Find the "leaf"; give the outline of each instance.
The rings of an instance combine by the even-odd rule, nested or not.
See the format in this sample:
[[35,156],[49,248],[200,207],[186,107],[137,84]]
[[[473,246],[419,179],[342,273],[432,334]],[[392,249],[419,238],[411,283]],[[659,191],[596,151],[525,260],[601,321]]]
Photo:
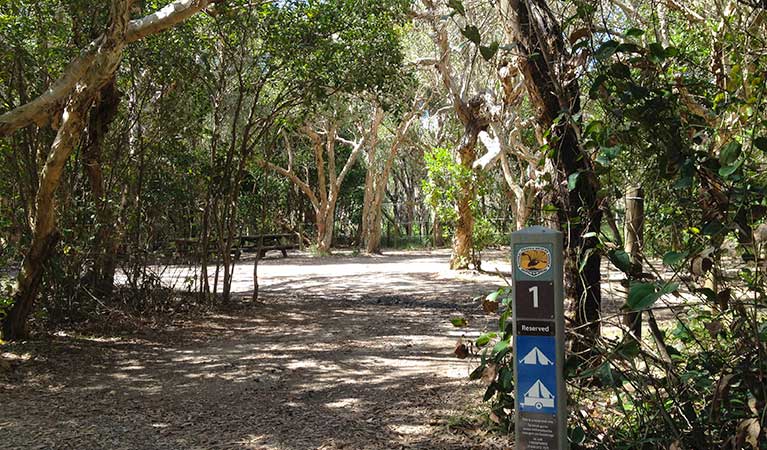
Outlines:
[[546,204],[542,209],[543,212],[550,213],[554,213],[558,211],[558,208],[555,206],[551,204]]
[[721,166],[728,166],[734,163],[739,157],[741,153],[741,144],[736,141],[731,141],[720,150],[719,161]]
[[493,332],[483,334],[476,339],[475,344],[479,347],[481,347],[488,344],[493,338],[497,337],[497,333]]
[[613,264],[617,268],[623,272],[628,274],[631,270],[630,256],[626,251],[619,249],[609,251],[607,255],[609,259]]
[[671,266],[677,266],[687,258],[688,254],[687,252],[669,252],[664,255],[662,260],[664,265]]
[[495,380],[497,373],[497,365],[493,363],[489,363],[485,368],[482,374],[481,378],[483,382],[487,383],[491,383]]
[[487,390],[486,391],[483,397],[483,401],[487,402],[488,401],[494,396],[497,390],[496,385],[495,383],[491,383]]
[[494,302],[496,302],[498,301],[498,297],[501,293],[502,292],[501,289],[499,289],[491,293],[486,296],[486,300]]
[[450,319],[451,324],[455,327],[464,327],[468,326],[468,322],[465,318],[461,317],[454,317]]
[[486,299],[482,301],[482,306],[485,313],[496,313],[498,310],[499,306],[499,302],[495,301],[491,301]]
[[716,220],[711,221],[706,223],[703,227],[701,231],[702,234],[708,236],[712,236],[717,234],[721,232],[724,228],[723,224]]
[[499,44],[496,40],[489,46],[480,46],[480,53],[486,61],[490,61],[494,57],[497,52],[499,48]]
[[767,153],[767,137],[759,137],[753,140],[753,145],[762,151]]
[[616,49],[616,52],[623,53],[634,53],[641,54],[643,51],[642,47],[641,47],[636,44],[629,42],[625,43],[621,43]]
[[456,346],[454,350],[454,353],[458,358],[463,359],[467,358],[470,354],[468,347],[460,341],[459,341]]
[[567,181],[568,189],[569,191],[573,191],[576,188],[578,179],[580,172],[576,172],[571,174],[568,176],[568,183]]
[[626,305],[630,311],[638,311],[646,309],[653,305],[661,296],[672,292],[678,289],[678,283],[667,283],[660,287],[657,283],[634,282],[631,285],[626,303]]
[[480,34],[478,28],[473,25],[469,25],[460,32],[470,41],[479,46],[481,39]]
[[575,444],[580,445],[584,443],[586,438],[586,434],[582,427],[576,426],[569,431],[569,441]]
[[645,31],[641,29],[632,27],[625,31],[624,34],[625,37],[639,37],[645,34]]
[[509,347],[509,341],[507,340],[500,340],[494,347],[492,351],[493,354],[497,354],[505,350]]
[[665,59],[666,55],[665,51],[662,45],[656,42],[654,42],[649,44],[648,48],[649,48],[651,59],[654,62],[660,62]]
[[736,446],[737,444],[739,449],[743,444],[748,443],[755,449],[759,448],[758,438],[761,431],[760,421],[756,418],[751,418],[743,421],[738,426],[738,432],[736,440]]
[[596,159],[597,162],[606,167],[610,166],[613,160],[620,154],[622,150],[622,146],[618,145],[617,146],[607,147],[601,147],[598,157]]
[[742,164],[742,160],[738,160],[735,164],[726,166],[725,167],[721,167],[718,172],[720,176],[724,177],[728,177],[737,171],[741,164]]
[[598,60],[606,59],[613,55],[620,43],[614,40],[608,40],[600,45],[594,53],[594,57]]
[[473,381],[476,380],[480,379],[484,370],[486,366],[482,364],[472,371],[469,376],[469,380]]
[[448,0],[448,6],[450,7],[463,16],[465,16],[465,9],[463,3],[459,0]]

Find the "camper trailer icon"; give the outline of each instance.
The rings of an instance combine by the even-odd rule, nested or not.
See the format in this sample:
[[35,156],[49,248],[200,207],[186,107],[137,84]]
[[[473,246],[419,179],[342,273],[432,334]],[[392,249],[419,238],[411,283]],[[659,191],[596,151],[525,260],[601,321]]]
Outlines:
[[537,380],[529,390],[524,395],[522,406],[534,407],[539,410],[545,407],[550,408],[554,408],[554,396],[549,389],[545,387],[541,380]]

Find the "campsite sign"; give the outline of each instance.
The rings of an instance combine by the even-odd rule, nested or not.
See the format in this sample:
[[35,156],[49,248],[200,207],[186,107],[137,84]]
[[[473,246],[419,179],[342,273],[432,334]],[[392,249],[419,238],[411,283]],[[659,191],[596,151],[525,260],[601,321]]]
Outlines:
[[516,450],[567,450],[566,403],[562,370],[564,362],[563,275],[562,250],[562,233],[542,227],[531,227],[512,233],[511,241],[513,275],[512,280],[513,302],[514,362],[516,416]]

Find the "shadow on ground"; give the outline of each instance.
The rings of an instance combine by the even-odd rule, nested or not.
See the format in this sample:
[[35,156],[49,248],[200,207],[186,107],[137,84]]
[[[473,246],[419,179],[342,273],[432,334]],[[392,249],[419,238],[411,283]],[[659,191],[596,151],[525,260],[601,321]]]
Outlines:
[[[155,335],[102,338],[66,335],[14,345],[11,351],[33,355],[19,370],[19,379],[0,385],[0,448],[113,449],[204,449],[223,448],[252,449],[484,449],[507,448],[511,445],[498,436],[485,436],[479,431],[448,425],[459,422],[468,405],[476,404],[480,387],[466,384],[469,365],[451,355],[456,340],[463,331],[450,327],[449,318],[458,314],[469,317],[474,335],[492,319],[481,315],[474,297],[496,289],[498,281],[488,277],[460,280],[433,267],[447,264],[446,254],[414,253],[383,258],[332,258],[325,260],[270,260],[260,278],[263,304],[240,303],[231,312],[181,324]],[[236,279],[238,295],[249,299],[246,265]]]

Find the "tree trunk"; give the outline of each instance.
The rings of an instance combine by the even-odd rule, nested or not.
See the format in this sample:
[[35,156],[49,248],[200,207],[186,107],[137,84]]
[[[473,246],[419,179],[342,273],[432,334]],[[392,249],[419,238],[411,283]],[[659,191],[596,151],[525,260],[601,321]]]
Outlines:
[[[631,274],[630,279],[636,279],[642,271],[641,253],[643,248],[644,201],[644,194],[642,188],[637,187],[629,190],[626,197],[625,238],[624,250],[629,255],[631,266]],[[641,332],[642,324],[641,311],[637,312],[629,312],[624,317],[624,323],[634,335],[637,339],[641,339]]]
[[332,244],[334,221],[334,205],[324,204],[317,212],[316,218],[317,228],[316,242],[317,250],[320,254],[326,254],[330,253]]
[[42,279],[43,267],[52,250],[57,239],[55,207],[55,196],[65,164],[75,146],[79,143],[85,124],[85,117],[97,94],[112,78],[121,60],[124,46],[128,43],[164,30],[189,17],[208,5],[209,0],[179,1],[173,2],[154,14],[131,21],[130,14],[132,0],[113,0],[110,5],[110,24],[106,31],[96,39],[67,66],[62,74],[45,93],[33,100],[0,116],[0,135],[5,136],[21,128],[34,124],[41,127],[50,122],[58,110],[57,105],[64,105],[58,131],[41,173],[35,200],[35,210],[30,247],[24,258],[13,298],[13,305],[2,324],[3,338],[7,340],[19,339],[27,334],[26,320],[32,310]]
[[35,299],[40,287],[44,265],[51,253],[58,238],[56,227],[55,196],[65,164],[74,147],[78,143],[84,127],[84,118],[93,101],[93,90],[85,88],[73,97],[68,103],[62,115],[63,119],[41,175],[35,203],[36,214],[32,230],[33,235],[29,250],[24,258],[18,278],[12,307],[3,322],[3,336],[7,341],[27,337],[26,320],[33,308]]
[[[513,14],[512,25],[522,57],[518,60],[530,99],[537,111],[537,120],[542,128],[550,130],[548,145],[556,150],[557,186],[568,185],[573,189],[555,196],[560,226],[565,227],[566,245],[566,284],[568,296],[574,299],[575,326],[582,326],[587,339],[578,339],[574,347],[575,351],[591,349],[590,340],[600,335],[600,313],[601,303],[600,280],[600,255],[597,246],[602,214],[598,198],[599,182],[595,174],[588,154],[580,147],[573,117],[580,113],[580,94],[577,79],[559,79],[565,74],[572,73],[560,26],[544,0],[508,0]],[[575,180],[574,186],[566,181]]]
[[100,298],[109,298],[113,291],[116,266],[116,249],[119,248],[118,231],[115,222],[116,214],[114,208],[107,200],[103,179],[102,164],[103,141],[110,125],[116,115],[120,100],[115,78],[113,77],[100,91],[97,104],[91,109],[87,131],[87,141],[82,152],[85,167],[96,206],[97,233],[94,243],[95,258],[92,270],[92,285],[95,295]]
[[459,182],[460,188],[456,205],[458,218],[456,224],[452,253],[449,267],[454,270],[469,268],[470,264],[474,264],[478,269],[478,263],[473,256],[473,234],[474,218],[472,208],[472,203],[475,198],[475,190],[473,177],[468,176],[472,171],[474,162],[476,158],[476,144],[480,130],[468,125],[458,151],[460,164],[465,169],[467,176]]

